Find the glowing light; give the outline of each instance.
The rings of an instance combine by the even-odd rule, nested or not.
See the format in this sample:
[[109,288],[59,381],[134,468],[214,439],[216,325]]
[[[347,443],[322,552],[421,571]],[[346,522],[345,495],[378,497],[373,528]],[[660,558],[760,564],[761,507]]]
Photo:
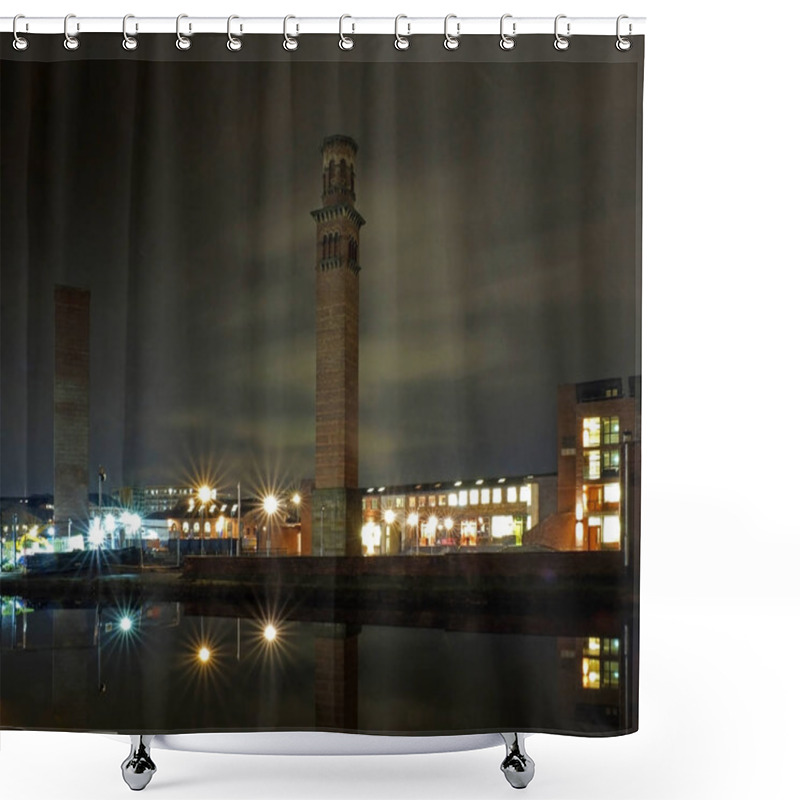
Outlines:
[[390,525],[394,523],[396,518],[395,512],[391,510],[387,510],[384,515],[385,521]]
[[265,512],[269,515],[276,513],[279,507],[279,503],[276,497],[272,495],[269,495],[264,498],[263,503],[263,507]]
[[206,485],[202,485],[197,491],[197,495],[201,503],[205,504],[209,502],[212,498],[213,494],[212,489]]
[[417,525],[419,521],[419,515],[415,512],[408,515],[407,521],[408,525],[413,527]]
[[576,501],[575,515],[576,521],[583,521],[583,505],[581,501]]
[[89,542],[96,547],[102,545],[104,541],[104,533],[101,527],[99,517],[94,517],[91,523],[88,536],[89,538]]
[[106,533],[113,533],[116,526],[116,522],[113,515],[111,513],[107,513],[104,518],[103,525]]
[[454,523],[452,519],[452,518],[449,517],[444,520],[444,524],[445,528],[448,532],[453,528]]
[[124,632],[129,632],[133,625],[133,623],[129,616],[125,616],[120,619],[119,624],[120,630]]
[[462,481],[460,479],[458,482],[457,480],[454,484],[455,487],[459,487],[462,485]]
[[198,656],[199,660],[203,663],[207,663],[211,656],[211,652],[207,647],[203,646],[198,650]]
[[616,503],[620,502],[621,495],[619,482],[605,485],[604,490],[604,498],[607,503]]
[[291,499],[293,504],[295,505],[299,505],[300,504],[302,499],[300,494],[298,493],[294,493]]
[[277,629],[271,623],[265,626],[264,633],[263,632],[264,637],[268,642],[272,642],[276,639],[277,635]]
[[47,534],[50,536],[54,536],[55,534],[55,528],[54,526],[50,526],[47,530]]

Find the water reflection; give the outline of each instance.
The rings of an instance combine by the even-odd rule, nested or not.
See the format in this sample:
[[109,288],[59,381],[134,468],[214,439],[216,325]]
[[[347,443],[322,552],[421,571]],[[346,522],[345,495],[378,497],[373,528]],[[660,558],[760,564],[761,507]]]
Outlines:
[[624,733],[636,727],[629,638],[632,619],[622,613],[590,622],[596,629],[578,630],[571,619],[564,636],[552,634],[553,620],[546,632],[509,630],[507,621],[496,625],[484,616],[463,620],[456,626],[413,614],[408,620],[394,619],[391,625],[304,619],[302,604],[268,603],[235,614],[223,603],[148,602],[135,605],[126,600],[89,607],[36,607],[24,598],[2,598],[0,726],[9,728],[149,732],[312,729],[385,733],[463,733],[493,730],[531,730],[594,734]]

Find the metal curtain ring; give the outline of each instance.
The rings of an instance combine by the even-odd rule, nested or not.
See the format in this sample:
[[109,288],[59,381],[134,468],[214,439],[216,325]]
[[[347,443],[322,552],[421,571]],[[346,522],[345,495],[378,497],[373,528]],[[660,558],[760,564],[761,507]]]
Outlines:
[[[340,17],[339,24],[339,37],[340,35],[339,46],[341,50],[351,50],[354,46],[354,42],[353,38],[344,35],[343,30],[344,19],[352,19],[351,15],[345,14]],[[352,23],[352,33],[355,33],[355,23]]]
[[408,19],[406,15],[402,14],[395,17],[395,40],[394,45],[397,50],[405,50],[409,48],[410,44],[409,38],[411,34],[411,30],[410,23],[406,23],[408,28],[406,36],[401,36],[399,32],[399,21],[402,19]]
[[[299,44],[297,38],[291,37],[288,33],[288,24],[289,20],[296,20],[296,16],[288,15],[284,18],[283,32],[284,36],[283,48],[288,51],[293,51],[297,49]],[[296,35],[299,35],[299,24],[296,22]]]
[[[621,20],[630,18],[626,15],[621,15],[617,18],[616,29],[617,40],[615,44],[616,48],[620,51],[628,51],[631,47],[631,40],[622,36],[620,31],[621,29]],[[628,23],[628,35],[630,36],[632,32],[632,27],[631,23]]]
[[[128,14],[123,17],[122,30],[123,39],[121,44],[124,49],[130,51],[135,50],[138,46],[138,41],[135,36],[130,36],[127,32],[127,20],[136,18],[132,14]],[[135,26],[135,30],[138,31],[138,22]]]
[[[232,21],[240,18],[236,15],[232,15],[228,17],[227,26],[227,33],[228,39],[226,47],[233,52],[239,51],[242,47],[243,43],[241,38],[232,35],[231,26]],[[240,24],[240,34],[242,31],[242,27]]]
[[[29,41],[25,38],[18,35],[17,24],[19,19],[25,19],[25,15],[18,14],[13,19],[12,27],[13,37],[13,48],[18,51],[23,51],[27,49],[29,45]],[[28,27],[26,22],[26,32]]]
[[[181,33],[180,26],[182,19],[188,18],[188,14],[179,14],[176,20],[176,47],[180,50],[188,50],[191,46],[191,39]],[[191,23],[189,23],[189,29],[190,35],[192,28]]]
[[456,34],[453,35],[448,32],[448,24],[450,19],[457,19],[457,14],[449,14],[445,17],[444,24],[444,40],[443,44],[446,49],[451,50],[456,50],[459,46],[460,22],[456,21]]
[[554,32],[555,38],[554,43],[554,47],[558,50],[562,51],[568,49],[570,43],[568,38],[571,34],[570,27],[571,27],[569,22],[567,22],[567,30],[566,37],[560,34],[558,29],[559,25],[559,20],[567,18],[568,15],[560,14],[555,17],[554,26]]
[[499,44],[502,50],[508,50],[513,49],[515,45],[516,27],[516,23],[512,21],[512,32],[510,35],[505,33],[504,26],[505,20],[514,17],[510,14],[504,14],[500,20],[500,40]]
[[[64,21],[64,48],[71,51],[78,49],[80,43],[77,37],[69,34],[68,27],[70,19],[76,18],[76,14],[66,14]],[[76,23],[76,33],[80,31],[79,23]]]

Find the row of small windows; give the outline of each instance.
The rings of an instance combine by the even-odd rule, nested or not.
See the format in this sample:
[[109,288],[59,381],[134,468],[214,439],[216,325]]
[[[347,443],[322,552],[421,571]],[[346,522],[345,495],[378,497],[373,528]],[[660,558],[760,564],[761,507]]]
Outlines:
[[[340,234],[338,233],[325,234],[322,239],[322,259],[332,258],[340,255]],[[358,242],[352,237],[347,237],[347,256],[349,261],[358,262]]]
[[[529,484],[519,487],[513,486],[464,490],[443,494],[400,496],[395,497],[393,502],[396,508],[403,508],[407,499],[409,508],[460,507],[481,505],[500,504],[504,502],[531,504],[531,488]],[[362,500],[362,505],[364,509],[370,508],[376,510],[381,507],[381,499],[377,497]],[[386,498],[385,502],[392,505],[392,498]]]

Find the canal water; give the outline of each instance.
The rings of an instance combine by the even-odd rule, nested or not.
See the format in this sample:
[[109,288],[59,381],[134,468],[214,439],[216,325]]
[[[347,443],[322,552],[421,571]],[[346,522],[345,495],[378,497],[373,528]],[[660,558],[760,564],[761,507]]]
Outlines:
[[383,625],[306,621],[294,617],[287,602],[276,601],[234,617],[227,606],[205,603],[202,608],[179,602],[128,603],[124,600],[68,608],[36,604],[23,597],[3,597],[0,633],[0,727],[49,730],[172,733],[182,732],[320,730],[383,734],[449,734],[515,730],[597,735],[624,734],[636,729],[628,618],[605,619],[601,630],[576,631],[573,623],[568,636],[499,632],[484,618],[461,618],[459,630],[424,621],[418,614]]

